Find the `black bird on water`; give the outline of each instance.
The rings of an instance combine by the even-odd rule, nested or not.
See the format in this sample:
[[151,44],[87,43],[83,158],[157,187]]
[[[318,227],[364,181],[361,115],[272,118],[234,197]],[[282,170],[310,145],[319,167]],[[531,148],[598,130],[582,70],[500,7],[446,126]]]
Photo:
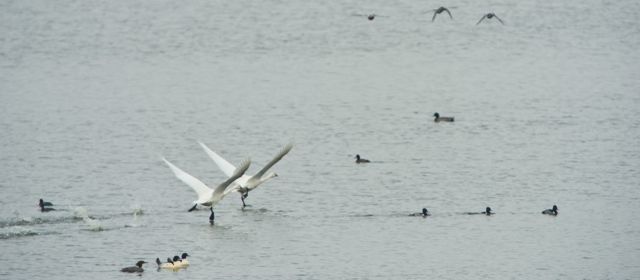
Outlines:
[[498,16],[493,13],[487,13],[478,21],[476,25],[477,25],[481,22],[486,18],[487,19],[492,19],[494,17],[502,24],[504,25],[504,23]]
[[481,214],[489,216],[495,214],[490,207],[486,207],[485,211],[483,212],[467,212],[464,214],[472,215]]
[[359,163],[369,163],[370,161],[370,160],[362,158],[361,158],[359,154],[357,154],[355,158],[356,158],[356,161],[354,162]]
[[144,271],[144,269],[142,269],[142,264],[147,263],[144,261],[138,261],[136,264],[136,266],[126,267],[121,269],[121,272],[132,273],[140,273]]
[[422,211],[422,212],[417,213],[413,213],[408,216],[420,216],[426,218],[426,217],[432,215],[428,212],[427,208],[423,208]]
[[454,122],[454,117],[441,117],[439,113],[437,112],[433,114],[434,118],[434,122]]
[[55,209],[47,206],[52,206],[54,205],[50,202],[46,202],[41,198],[38,205],[39,205],[41,212],[45,212],[54,211]]
[[547,209],[543,211],[542,210],[542,214],[551,215],[558,215],[558,207],[555,205],[553,205],[552,209]]

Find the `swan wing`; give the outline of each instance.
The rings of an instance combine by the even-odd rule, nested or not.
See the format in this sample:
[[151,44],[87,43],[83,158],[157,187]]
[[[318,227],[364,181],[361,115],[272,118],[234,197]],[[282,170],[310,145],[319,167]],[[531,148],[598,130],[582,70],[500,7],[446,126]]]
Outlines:
[[204,149],[207,154],[216,164],[219,168],[219,169],[223,171],[227,177],[233,176],[234,172],[237,168],[234,166],[219,155],[207,147],[204,143],[200,142],[198,142],[203,149]]
[[237,170],[225,181],[216,187],[213,194],[214,200],[218,200],[220,199],[225,195],[229,193],[230,192],[225,192],[225,191],[235,180],[239,178],[246,172],[249,167],[251,163],[251,159],[246,159],[248,160],[243,161]]
[[183,182],[192,188],[196,192],[198,196],[198,200],[206,199],[209,193],[210,195],[211,189],[198,179],[185,172],[164,158],[163,160],[170,168],[173,172],[176,177]]
[[251,179],[259,179],[274,165],[279,161],[292,149],[293,145],[292,143],[289,143],[266,165],[257,173],[253,175]]

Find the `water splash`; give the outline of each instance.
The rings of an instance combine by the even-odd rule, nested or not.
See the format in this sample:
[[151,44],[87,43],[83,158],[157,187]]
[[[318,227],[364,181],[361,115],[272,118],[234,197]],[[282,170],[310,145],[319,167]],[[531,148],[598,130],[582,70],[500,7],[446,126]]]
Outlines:
[[77,218],[81,218],[88,226],[90,231],[102,231],[105,229],[102,225],[99,220],[91,218],[88,214],[88,211],[83,207],[76,207],[74,210],[74,216]]

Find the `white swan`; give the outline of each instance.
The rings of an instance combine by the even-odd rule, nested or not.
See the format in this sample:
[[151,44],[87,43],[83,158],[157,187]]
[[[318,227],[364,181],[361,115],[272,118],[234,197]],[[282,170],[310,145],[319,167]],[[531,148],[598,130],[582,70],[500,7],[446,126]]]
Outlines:
[[163,157],[164,162],[169,166],[177,178],[192,188],[198,194],[198,199],[193,202],[194,206],[188,211],[192,211],[199,205],[210,207],[212,214],[210,220],[212,223],[213,212],[213,208],[225,195],[229,193],[224,191],[231,185],[231,183],[242,176],[249,167],[251,163],[250,158],[241,163],[240,167],[225,181],[216,187],[215,190],[210,188],[198,179],[185,172],[174,165],[164,158]]
[[[249,192],[270,179],[279,176],[274,172],[266,172],[279,161],[292,149],[293,145],[290,143],[283,148],[278,154],[257,173],[251,176],[247,175],[243,175],[234,182],[230,188],[228,188],[226,192],[240,192],[243,207],[247,207],[244,200],[248,197]],[[204,143],[198,142],[208,155],[227,176],[232,176],[237,168],[207,147]]]

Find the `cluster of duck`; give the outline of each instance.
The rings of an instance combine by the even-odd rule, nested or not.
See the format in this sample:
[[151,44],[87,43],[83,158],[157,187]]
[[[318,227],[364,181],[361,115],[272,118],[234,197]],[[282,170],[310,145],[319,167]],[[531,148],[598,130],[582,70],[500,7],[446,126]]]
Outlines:
[[[168,257],[166,262],[161,262],[159,258],[156,258],[156,263],[158,267],[158,270],[164,269],[168,269],[176,271],[185,268],[189,266],[189,262],[187,259],[189,253],[184,253],[180,256],[175,255],[173,259]],[[141,260],[136,263],[136,266],[126,267],[121,269],[121,272],[132,273],[141,273],[145,271],[141,266],[147,262]]]
[[[490,207],[486,207],[485,211],[481,212],[466,212],[462,214],[473,215],[480,214],[488,216],[495,214]],[[546,209],[541,212],[542,214],[556,216],[558,215],[558,208],[555,204],[551,209]],[[427,208],[423,208],[421,212],[409,214],[409,216],[417,216],[426,217],[431,216],[431,214],[428,210]]]
[[248,196],[249,192],[270,179],[278,176],[277,173],[268,170],[284,157],[293,148],[292,144],[287,145],[269,162],[257,173],[253,175],[245,175],[251,163],[251,159],[246,159],[237,167],[236,167],[206,146],[203,142],[198,142],[205,152],[216,164],[219,168],[228,178],[214,188],[211,188],[198,179],[185,172],[164,158],[162,159],[169,167],[177,178],[186,184],[194,190],[198,196],[197,200],[193,201],[193,206],[187,211],[190,212],[196,210],[198,205],[210,208],[209,223],[213,225],[215,218],[213,207],[229,194],[235,192],[239,193],[242,202],[243,210],[246,205],[245,200]]
[[[432,22],[435,21],[436,16],[441,13],[446,12],[449,16],[452,21],[453,19],[452,14],[448,8],[444,7],[440,7],[432,10],[433,12]],[[495,18],[502,24],[504,25],[504,21],[498,17],[495,13],[491,12],[483,15],[480,19],[476,24],[476,25],[480,24],[483,20],[487,19],[489,20]],[[368,16],[367,14],[367,19],[371,21],[374,20],[377,15],[375,14],[369,14]]]

